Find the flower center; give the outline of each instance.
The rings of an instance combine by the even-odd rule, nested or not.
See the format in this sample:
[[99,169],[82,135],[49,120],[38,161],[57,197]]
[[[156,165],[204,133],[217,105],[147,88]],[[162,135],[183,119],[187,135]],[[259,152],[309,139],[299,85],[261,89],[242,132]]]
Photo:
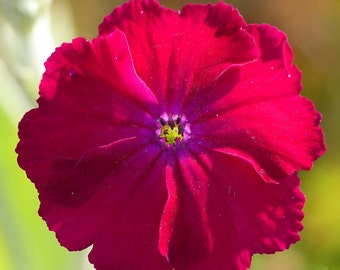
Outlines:
[[168,117],[168,115],[164,114],[159,118],[159,120],[160,126],[158,132],[158,138],[163,141],[166,146],[172,145],[175,146],[188,138],[188,135],[190,132],[188,124],[186,124],[185,117],[177,116],[172,117]]

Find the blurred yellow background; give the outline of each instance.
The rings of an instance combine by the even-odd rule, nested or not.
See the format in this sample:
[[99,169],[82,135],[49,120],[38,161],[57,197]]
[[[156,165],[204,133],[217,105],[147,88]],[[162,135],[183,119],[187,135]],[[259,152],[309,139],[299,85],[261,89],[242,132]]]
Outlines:
[[[48,231],[46,225],[37,214],[38,204],[37,193],[33,186],[16,164],[16,155],[14,151],[17,141],[17,123],[25,112],[36,105],[38,86],[43,69],[43,62],[54,51],[54,47],[77,36],[82,36],[91,39],[97,35],[97,27],[104,17],[116,6],[125,2],[110,0],[1,0],[0,5],[0,269],[9,270],[84,270],[93,268],[87,261],[88,250],[80,252],[69,252],[59,245],[53,233]],[[300,173],[303,191],[307,198],[304,223],[305,228],[302,233],[302,240],[287,251],[271,255],[254,255],[251,270],[340,270],[340,90],[340,0],[230,0],[249,23],[268,23],[276,26],[288,34],[289,40],[295,52],[295,62],[303,72],[304,95],[313,100],[317,108],[323,115],[322,125],[324,129],[328,151],[322,158],[317,161],[312,171]],[[168,7],[178,9],[189,1],[163,0],[162,4]],[[206,3],[209,1],[191,1],[197,3]]]

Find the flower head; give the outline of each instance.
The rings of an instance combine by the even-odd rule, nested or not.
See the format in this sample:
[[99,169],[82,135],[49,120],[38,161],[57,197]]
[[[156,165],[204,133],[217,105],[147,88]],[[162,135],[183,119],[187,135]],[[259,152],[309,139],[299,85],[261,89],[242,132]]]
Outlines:
[[272,253],[285,249],[298,240],[302,225],[304,197],[299,188],[298,170],[308,170],[325,149],[319,116],[311,102],[301,96],[301,72],[292,64],[293,54],[285,34],[270,25],[248,25],[233,7],[222,2],[206,5],[188,4],[179,13],[162,7],[154,0],[133,0],[112,11],[99,27],[99,35],[91,41],[80,38],[61,45],[46,62],[46,70],[41,81],[38,102],[39,107],[28,112],[19,124],[18,161],[38,190],[41,203],[39,213],[62,245],[71,250],[80,250],[93,245],[89,258],[97,269],[196,269],[248,269],[253,253]]

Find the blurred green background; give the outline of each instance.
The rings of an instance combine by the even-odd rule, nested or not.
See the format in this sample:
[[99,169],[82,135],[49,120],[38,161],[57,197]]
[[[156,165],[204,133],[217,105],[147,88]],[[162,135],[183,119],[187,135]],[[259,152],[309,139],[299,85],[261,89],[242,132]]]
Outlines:
[[[14,150],[17,143],[17,123],[25,112],[34,106],[44,62],[56,46],[77,36],[82,36],[91,39],[97,35],[97,27],[104,17],[116,6],[125,2],[110,0],[53,0],[0,0],[0,269],[9,270],[79,270],[94,269],[87,261],[88,250],[71,253],[59,245],[53,233],[48,231],[46,225],[37,214],[38,204],[37,193],[34,187],[17,165]],[[251,270],[340,270],[340,151],[340,74],[340,0],[229,0],[237,8],[249,23],[271,23],[286,32],[295,52],[295,63],[303,70],[304,95],[313,100],[317,108],[323,115],[322,125],[324,129],[328,151],[322,158],[317,161],[312,171],[300,173],[302,188],[307,198],[305,209],[304,229],[302,233],[302,240],[286,251],[270,255],[254,255]],[[189,1],[159,1],[167,7],[178,9]],[[203,4],[209,1],[190,1]]]

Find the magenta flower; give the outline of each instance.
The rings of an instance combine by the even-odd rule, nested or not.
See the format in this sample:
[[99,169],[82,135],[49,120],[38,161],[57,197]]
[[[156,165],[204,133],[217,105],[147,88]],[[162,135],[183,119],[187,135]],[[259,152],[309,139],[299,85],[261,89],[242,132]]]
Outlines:
[[39,213],[64,247],[70,250],[81,250],[93,244],[88,260],[99,270],[164,270],[218,270],[222,269],[237,270],[249,268],[253,253],[272,253],[286,249],[299,239],[299,232],[302,228],[304,197],[299,188],[298,170],[308,170],[325,149],[319,116],[311,102],[301,96],[301,73],[292,63],[293,55],[284,33],[269,25],[248,25],[232,6],[220,2],[214,5],[187,5],[179,13],[162,7],[154,0],[132,0],[112,12],[99,27],[99,36],[89,42],[82,37],[61,45],[46,62],[46,70],[40,85],[39,107],[28,112],[19,124],[18,161],[38,190],[41,203]]

